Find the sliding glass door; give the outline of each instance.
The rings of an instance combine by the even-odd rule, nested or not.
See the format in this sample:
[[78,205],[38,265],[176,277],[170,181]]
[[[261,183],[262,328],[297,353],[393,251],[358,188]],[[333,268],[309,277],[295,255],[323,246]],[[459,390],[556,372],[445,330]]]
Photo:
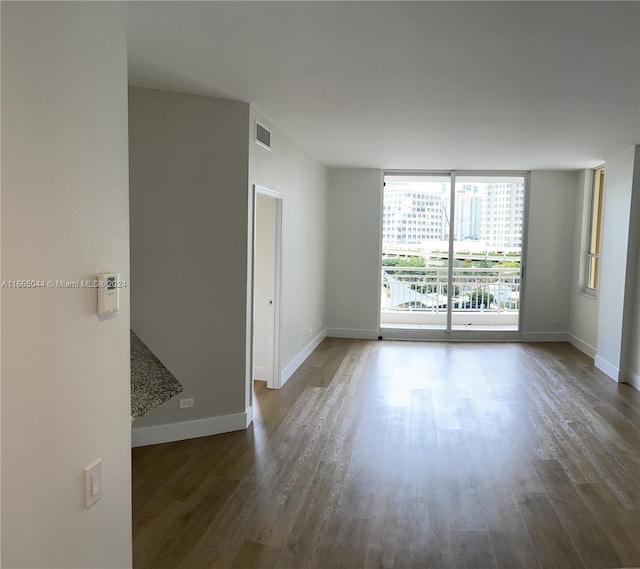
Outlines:
[[[382,232],[382,260],[381,325],[397,328],[447,329],[448,286],[447,267],[451,211],[451,175],[424,174],[412,176],[404,175],[385,175]],[[425,255],[425,247],[429,247],[429,255]]]
[[448,173],[385,174],[382,228],[381,291],[381,330],[484,331],[518,331],[521,297],[522,245],[525,214],[525,174],[475,174],[447,172]]

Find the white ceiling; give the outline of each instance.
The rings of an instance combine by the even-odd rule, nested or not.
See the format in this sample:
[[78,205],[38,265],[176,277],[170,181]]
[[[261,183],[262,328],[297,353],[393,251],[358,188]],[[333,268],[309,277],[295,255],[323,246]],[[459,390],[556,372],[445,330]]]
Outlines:
[[128,5],[130,81],[132,85],[218,96],[251,103],[320,161],[330,166],[432,169],[520,169],[593,167],[621,148],[640,142],[640,3],[636,2],[259,2],[133,2]]

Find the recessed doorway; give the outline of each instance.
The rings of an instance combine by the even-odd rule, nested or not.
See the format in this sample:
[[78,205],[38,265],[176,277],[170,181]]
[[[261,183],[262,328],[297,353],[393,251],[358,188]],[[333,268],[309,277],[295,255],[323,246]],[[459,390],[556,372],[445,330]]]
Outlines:
[[255,186],[254,199],[254,243],[253,276],[253,379],[267,382],[269,388],[277,388],[281,387],[280,352],[280,319],[282,232],[282,222],[283,196],[277,192],[260,186]]

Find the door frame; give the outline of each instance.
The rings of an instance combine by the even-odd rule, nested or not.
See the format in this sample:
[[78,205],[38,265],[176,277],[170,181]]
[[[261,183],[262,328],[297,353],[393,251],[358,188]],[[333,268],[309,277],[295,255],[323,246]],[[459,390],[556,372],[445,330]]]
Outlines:
[[[379,285],[378,314],[378,334],[380,339],[454,341],[521,341],[524,327],[525,300],[528,229],[528,222],[530,206],[530,171],[516,170],[397,170],[383,170],[380,205],[380,238],[379,259],[382,258],[382,232],[384,197],[384,180],[387,175],[394,176],[400,175],[415,176],[449,176],[451,180],[450,193],[451,206],[455,209],[455,183],[456,177],[476,176],[499,177],[521,176],[524,180],[525,196],[521,252],[521,265],[520,304],[518,318],[518,330],[510,331],[470,330],[452,330],[451,313],[451,301],[452,287],[448,287],[448,303],[446,326],[441,329],[430,329],[382,328],[380,321],[381,287]],[[452,259],[453,249],[453,232],[450,232],[449,249],[449,255]],[[452,263],[450,263],[449,276],[450,281],[452,270]],[[452,221],[454,211],[450,212]]]
[[270,312],[268,326],[269,332],[268,349],[270,369],[267,381],[267,388],[278,389],[282,386],[282,376],[280,360],[281,328],[282,271],[282,227],[284,204],[284,195],[270,188],[254,184],[253,189],[252,249],[251,288],[251,361],[250,370],[252,387],[254,364],[253,360],[254,338],[254,328],[255,276],[254,272],[256,244],[257,200],[259,195],[270,198],[275,199],[274,234],[273,270],[272,274],[273,307]]

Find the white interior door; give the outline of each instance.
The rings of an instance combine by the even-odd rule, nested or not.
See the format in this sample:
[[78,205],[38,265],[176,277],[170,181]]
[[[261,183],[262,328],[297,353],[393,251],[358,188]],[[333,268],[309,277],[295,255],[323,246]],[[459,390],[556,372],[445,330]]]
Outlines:
[[253,379],[267,382],[268,388],[280,388],[279,339],[279,332],[281,248],[282,197],[275,192],[256,186],[255,198],[253,307]]

